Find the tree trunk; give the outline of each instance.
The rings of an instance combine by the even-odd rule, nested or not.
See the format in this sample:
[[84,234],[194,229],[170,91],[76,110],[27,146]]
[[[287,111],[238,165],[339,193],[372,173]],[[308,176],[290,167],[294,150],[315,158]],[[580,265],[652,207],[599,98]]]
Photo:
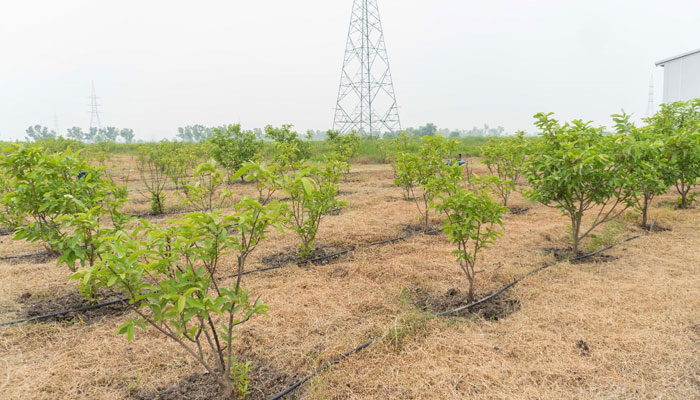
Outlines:
[[474,300],[474,277],[469,277],[468,282],[469,280],[469,285],[468,300],[467,298],[468,303],[472,303]]
[[685,190],[682,194],[681,192],[681,203],[680,208],[682,209],[686,209],[687,207],[687,193]]
[[690,190],[686,188],[685,182],[681,180],[681,185],[679,189],[677,185],[676,186],[677,190],[679,193],[681,197],[681,203],[679,207],[681,209],[686,209],[687,207],[687,195],[689,191]]
[[427,230],[429,225],[429,212],[427,199],[426,199],[424,195],[425,214],[424,219],[424,229]]
[[221,389],[223,399],[234,399],[233,387],[230,381],[228,381],[223,377],[219,377],[217,380]]
[[573,254],[575,257],[578,253],[579,241],[580,240],[579,235],[581,221],[581,217],[572,217],[572,222],[573,244]]
[[645,228],[647,227],[648,216],[649,200],[648,196],[644,194],[644,201],[642,209],[642,227]]

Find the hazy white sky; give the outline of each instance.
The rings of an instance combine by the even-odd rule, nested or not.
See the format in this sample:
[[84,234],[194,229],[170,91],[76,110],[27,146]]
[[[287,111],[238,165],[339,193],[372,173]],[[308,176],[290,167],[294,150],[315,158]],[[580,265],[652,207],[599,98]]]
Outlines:
[[[193,124],[215,125],[241,122],[245,129],[292,122],[298,130],[331,128],[352,0],[206,0],[192,1],[0,0],[0,139],[22,139],[27,126],[37,123],[54,128],[54,113],[61,131],[73,126],[88,127],[90,83],[93,79],[102,104],[102,125],[133,128],[139,139],[149,140],[175,136],[178,126]],[[503,125],[507,130],[532,129],[532,115],[540,111],[553,111],[562,119],[581,118],[608,125],[609,115],[623,109],[640,117],[646,113],[649,78],[654,72],[657,104],[662,96],[663,68],[654,68],[654,61],[700,47],[700,0],[633,0],[539,1],[513,0],[379,0],[380,8],[403,127],[433,122],[442,127],[466,129],[482,124]]]

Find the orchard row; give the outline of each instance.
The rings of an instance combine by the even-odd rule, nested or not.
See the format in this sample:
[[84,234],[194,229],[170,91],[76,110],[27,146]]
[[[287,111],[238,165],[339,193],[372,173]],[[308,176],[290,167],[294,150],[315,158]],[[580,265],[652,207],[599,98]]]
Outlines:
[[[15,238],[42,243],[74,271],[81,293],[93,302],[102,288],[125,294],[136,316],[119,328],[131,341],[137,328],[157,330],[181,346],[217,380],[224,394],[244,396],[247,390],[249,364],[239,362],[233,351],[234,330],[256,315],[265,315],[269,307],[243,289],[242,279],[248,257],[265,240],[270,229],[293,231],[299,238],[298,257],[311,258],[320,223],[327,214],[344,205],[338,198],[338,186],[361,142],[360,137],[329,132],[328,144],[333,150],[320,161],[310,161],[310,148],[289,126],[267,129],[272,150],[263,157],[263,144],[252,134],[235,125],[216,131],[203,148],[163,143],[139,146],[136,157],[139,176],[147,190],[153,213],[163,213],[165,184],[172,181],[186,205],[198,211],[164,224],[128,217],[122,210],[128,199],[128,180],[117,184],[102,168],[94,167],[78,152],[51,153],[35,147],[14,145],[6,149],[0,162],[1,223],[15,232]],[[419,144],[405,136],[375,144],[384,148],[393,163],[395,182],[414,203],[427,230],[430,212],[444,218],[443,231],[455,246],[456,261],[468,281],[469,300],[473,300],[479,252],[503,235],[503,218],[509,198],[523,176],[530,187],[522,195],[560,210],[571,222],[573,255],[577,255],[580,241],[598,227],[630,208],[638,209],[643,226],[647,225],[650,202],[673,186],[679,192],[679,208],[689,207],[694,200],[691,190],[700,178],[700,101],[666,105],[642,127],[634,126],[625,114],[613,116],[617,133],[609,134],[580,120],[562,124],[546,113],[535,116],[541,136],[533,140],[522,135],[492,140],[482,147],[483,160],[492,175],[476,176],[469,163],[457,156],[457,142],[436,136],[424,137]],[[230,284],[217,277],[224,255],[235,258],[236,280]],[[257,189],[254,195],[233,196],[234,181],[248,181]]]

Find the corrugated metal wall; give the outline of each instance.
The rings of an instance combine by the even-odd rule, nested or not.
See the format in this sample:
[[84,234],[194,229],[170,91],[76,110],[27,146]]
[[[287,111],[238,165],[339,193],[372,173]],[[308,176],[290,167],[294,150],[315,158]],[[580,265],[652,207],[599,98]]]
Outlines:
[[664,81],[663,102],[667,103],[682,100],[688,100],[696,98],[700,98],[700,53],[696,53],[667,62],[664,66]]

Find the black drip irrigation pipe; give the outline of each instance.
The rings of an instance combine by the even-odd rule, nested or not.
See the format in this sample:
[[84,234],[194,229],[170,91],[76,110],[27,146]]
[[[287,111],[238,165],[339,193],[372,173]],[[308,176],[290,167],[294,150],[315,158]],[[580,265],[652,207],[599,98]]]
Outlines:
[[276,400],[280,399],[285,396],[322,371],[355,353],[360,351],[365,348],[369,346],[381,338],[381,336],[376,336],[368,341],[341,355],[327,362],[317,369],[310,374],[304,377],[293,384],[283,391],[272,397],[268,400]]
[[49,255],[50,253],[47,251],[44,251],[40,252],[28,254],[0,257],[0,261],[16,259],[29,258],[33,257]]
[[[128,298],[122,298],[117,300],[106,302],[48,314],[23,319],[0,323],[0,327],[5,326],[13,325],[25,322],[37,321],[66,315],[72,313],[88,311],[128,301]],[[330,255],[315,258],[310,260],[297,263],[297,265],[302,265],[311,262],[311,263],[337,257],[355,250],[359,247],[356,246]],[[244,272],[240,274],[233,274],[217,279],[226,279],[234,277],[247,275],[260,272],[279,269],[291,264],[281,265],[261,268]],[[362,247],[369,247],[383,244],[392,243],[412,237],[418,234],[412,234],[380,241],[372,242]],[[47,252],[1,258],[0,260],[16,258],[20,258],[48,254]],[[423,233],[430,233],[440,231],[435,229]]]
[[95,309],[128,301],[128,297],[107,302],[91,305],[69,310],[57,312],[49,314],[27,318],[8,322],[0,323],[0,326],[7,326],[25,322],[37,321],[65,315],[76,312],[83,312]]
[[129,217],[134,218],[157,217],[172,215],[185,214],[189,212],[194,212],[194,210],[190,211],[191,210],[172,210],[170,211],[164,211],[160,213],[147,212],[141,213],[131,214],[127,214]]
[[[383,336],[377,336],[353,349],[329,361],[308,375],[299,380],[281,392],[268,399],[269,400],[279,400],[293,391],[322,371],[355,353],[369,346],[379,340]],[[526,278],[545,269],[550,268],[558,263],[554,262],[539,267],[518,278],[494,292],[481,299],[455,309],[436,314],[437,317],[441,317],[448,316],[473,307],[488,301],[496,297]],[[570,262],[589,258],[625,243],[641,237],[643,235],[638,235],[626,239],[596,251],[569,259]]]
[[[479,300],[463,306],[461,306],[455,309],[436,314],[439,317],[451,315],[478,305],[496,297],[521,281],[526,278],[545,269],[549,268],[558,263],[552,263],[546,264],[531,271],[522,276],[505,286]],[[573,262],[592,257],[617,246],[641,237],[641,235],[637,235],[626,239],[596,251],[569,259],[570,262]]]

